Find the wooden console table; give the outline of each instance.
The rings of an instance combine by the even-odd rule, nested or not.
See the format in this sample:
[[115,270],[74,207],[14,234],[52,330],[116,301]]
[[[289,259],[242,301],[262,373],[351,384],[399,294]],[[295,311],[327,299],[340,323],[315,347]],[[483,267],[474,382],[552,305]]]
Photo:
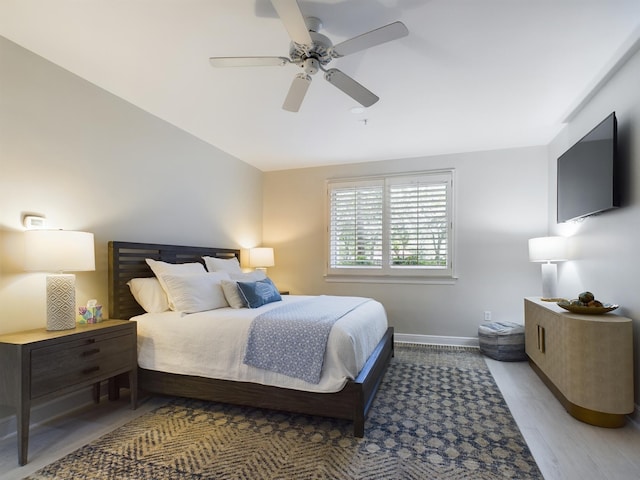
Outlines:
[[571,415],[584,422],[597,426],[613,428],[623,426],[627,415],[634,411],[633,372],[633,336],[631,319],[610,313],[599,315],[574,314],[566,311],[552,302],[544,302],[537,298],[526,298],[524,303],[525,313],[525,348],[532,367]]

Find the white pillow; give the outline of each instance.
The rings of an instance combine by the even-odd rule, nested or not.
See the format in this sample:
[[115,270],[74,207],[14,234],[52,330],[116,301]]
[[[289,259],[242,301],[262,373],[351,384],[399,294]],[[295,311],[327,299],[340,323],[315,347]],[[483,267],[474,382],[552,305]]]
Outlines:
[[146,262],[152,270],[155,275],[158,279],[168,298],[169,308],[174,309],[173,300],[163,280],[162,276],[167,274],[176,275],[206,273],[204,266],[200,263],[192,263],[172,264],[147,258]]
[[266,279],[266,273],[260,269],[253,272],[243,273],[229,273],[231,280],[222,280],[222,288],[226,299],[229,305],[233,308],[245,308],[247,305],[238,288],[237,281],[250,282]]
[[222,280],[221,283],[222,288],[225,298],[228,303],[232,308],[237,309],[247,307],[242,297],[238,288],[237,282],[233,280]]
[[171,297],[173,302],[172,310],[187,313],[191,313],[227,307],[228,305],[222,290],[221,281],[230,278],[226,272],[188,274],[180,275],[166,274],[162,276],[165,282],[167,290]]
[[237,257],[227,258],[218,258],[206,256],[202,257],[205,263],[206,267],[209,272],[224,271],[230,273],[242,273],[239,262]]
[[230,279],[243,282],[250,282],[262,280],[266,279],[266,273],[262,270],[256,270],[251,272],[234,273],[230,273]]
[[132,279],[127,283],[133,296],[146,312],[151,313],[159,313],[169,310],[168,298],[158,279],[154,277],[136,278]]

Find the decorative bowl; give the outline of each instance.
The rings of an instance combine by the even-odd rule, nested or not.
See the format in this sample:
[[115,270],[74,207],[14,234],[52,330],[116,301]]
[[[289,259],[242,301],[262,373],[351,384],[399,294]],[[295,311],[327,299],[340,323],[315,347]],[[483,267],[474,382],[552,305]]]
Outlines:
[[567,301],[561,301],[556,304],[564,309],[573,313],[582,314],[586,314],[599,315],[607,313],[617,309],[620,305],[610,304],[605,304],[601,307],[595,307],[572,305]]

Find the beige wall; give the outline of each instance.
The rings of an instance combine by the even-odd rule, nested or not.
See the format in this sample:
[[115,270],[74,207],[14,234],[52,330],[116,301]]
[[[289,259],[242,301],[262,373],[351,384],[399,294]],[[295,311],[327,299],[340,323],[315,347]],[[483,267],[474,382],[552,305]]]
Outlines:
[[[621,305],[616,313],[632,318],[634,327],[635,373],[635,403],[640,406],[640,301],[638,273],[640,269],[640,252],[637,245],[640,234],[640,94],[637,83],[640,77],[640,51],[629,60],[568,124],[563,132],[549,146],[550,198],[549,223],[551,231],[563,234],[570,235],[570,245],[573,253],[571,261],[561,264],[559,270],[559,294],[573,298],[581,291],[590,290],[602,301]],[[618,121],[619,151],[622,164],[622,185],[624,189],[624,200],[622,208],[591,217],[576,223],[557,225],[555,209],[556,158],[614,110],[616,113]]]
[[[268,172],[264,176],[264,244],[275,247],[276,266],[268,270],[278,287],[298,294],[334,294],[371,296],[382,302],[397,333],[463,337],[475,337],[486,310],[491,311],[494,320],[523,322],[523,297],[542,293],[539,265],[528,263],[527,239],[547,234],[547,150],[543,147],[537,147],[356,164],[341,166]],[[325,180],[332,178],[426,170],[440,168],[455,168],[456,220],[456,271],[459,278],[454,285],[434,285],[327,283],[323,278],[325,261]]]
[[82,305],[91,297],[107,305],[107,241],[117,240],[227,247],[249,247],[260,243],[262,231],[262,172],[205,143],[0,37],[0,333],[44,326],[44,274],[22,272],[22,215],[27,212],[45,214],[51,227],[94,232],[96,242],[96,272],[77,273],[77,302]]

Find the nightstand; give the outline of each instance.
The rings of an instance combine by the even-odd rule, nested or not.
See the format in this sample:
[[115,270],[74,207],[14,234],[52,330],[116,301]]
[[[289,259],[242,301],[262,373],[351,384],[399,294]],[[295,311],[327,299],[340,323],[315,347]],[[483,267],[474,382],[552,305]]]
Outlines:
[[[20,465],[27,464],[30,409],[32,401],[49,399],[88,386],[94,385],[94,399],[99,400],[99,382],[128,372],[132,410],[136,408],[137,398],[137,342],[136,321],[106,320],[96,324],[77,325],[74,329],[59,331],[48,331],[43,328],[0,335],[0,404],[16,408],[17,421],[18,460]],[[117,392],[110,392],[110,398],[117,397]],[[110,391],[115,383],[110,381]]]

